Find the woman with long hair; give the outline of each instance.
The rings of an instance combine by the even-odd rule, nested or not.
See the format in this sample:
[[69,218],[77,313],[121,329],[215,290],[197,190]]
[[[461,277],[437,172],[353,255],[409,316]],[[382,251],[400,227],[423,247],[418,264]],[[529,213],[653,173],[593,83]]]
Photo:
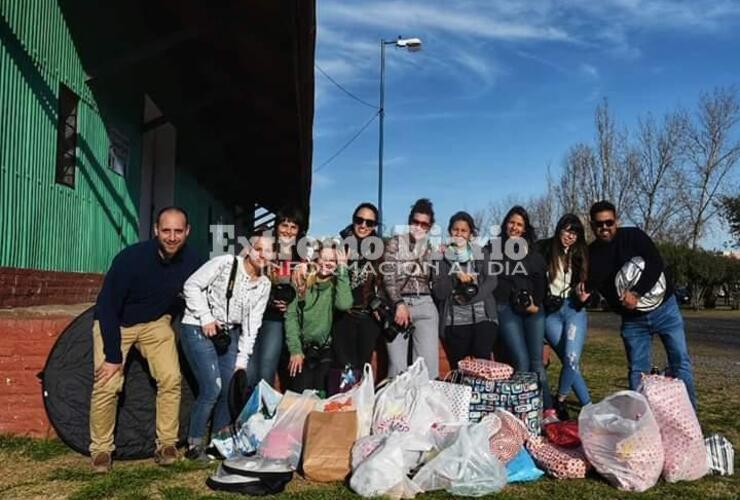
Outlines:
[[467,357],[490,359],[497,332],[497,316],[496,303],[493,293],[498,281],[496,275],[489,272],[488,254],[471,240],[477,235],[477,228],[471,215],[461,210],[451,217],[448,226],[448,232],[451,238],[450,245],[443,247],[443,258],[439,264],[439,271],[435,272],[432,284],[432,291],[439,309],[439,331],[444,343],[451,369],[457,369],[458,362]]
[[545,303],[547,316],[546,321],[546,339],[561,360],[562,364],[555,407],[559,419],[564,420],[569,418],[564,404],[568,394],[572,389],[582,406],[591,402],[587,386],[580,372],[580,359],[586,338],[588,319],[584,304],[578,299],[578,290],[583,288],[588,274],[588,249],[585,238],[585,230],[581,221],[576,215],[569,213],[559,219],[554,236],[538,243],[547,262],[548,288]]
[[244,369],[255,360],[254,345],[260,328],[270,292],[270,281],[265,275],[265,269],[272,257],[272,242],[270,237],[254,236],[251,241],[246,257],[226,255],[216,257],[207,262],[186,280],[183,290],[186,304],[186,311],[182,321],[180,341],[186,358],[197,382],[198,390],[197,397],[193,405],[189,425],[187,458],[206,461],[205,448],[208,423],[213,413],[211,429],[215,431],[220,430],[230,423],[227,392],[234,369]]
[[284,346],[284,316],[288,306],[295,294],[292,275],[296,266],[300,261],[297,250],[297,242],[306,227],[303,214],[299,209],[287,207],[276,213],[274,243],[275,259],[267,275],[272,283],[270,298],[254,348],[255,354],[253,361],[247,367],[247,379],[249,387],[254,387],[262,378],[270,384],[274,383]]
[[541,386],[546,417],[552,413],[552,400],[543,359],[545,328],[545,315],[543,305],[547,283],[545,261],[534,245],[536,235],[527,212],[522,206],[513,206],[504,217],[502,225],[503,272],[499,276],[499,284],[493,292],[497,302],[499,322],[499,335],[516,371],[533,372],[537,374]]
[[374,237],[381,243],[376,230],[378,226],[378,210],[372,203],[364,202],[357,206],[352,215],[352,222],[339,233],[343,243],[348,249],[348,274],[354,302],[350,310],[336,313],[333,340],[334,365],[337,380],[330,380],[329,388],[331,392],[345,388],[339,379],[347,374],[349,369],[358,381],[361,370],[365,363],[370,362],[380,331],[380,326],[374,317],[370,308],[372,301],[377,297],[380,284],[380,273],[378,267],[381,259],[368,254],[371,249],[363,243]]
[[288,370],[288,389],[300,393],[307,389],[326,391],[327,376],[332,363],[332,351],[331,347],[333,320],[335,311],[346,311],[352,306],[353,298],[349,283],[346,254],[342,248],[334,248],[326,246],[319,251],[317,260],[309,266],[304,283],[305,287],[289,305],[285,315],[286,342],[290,355]]

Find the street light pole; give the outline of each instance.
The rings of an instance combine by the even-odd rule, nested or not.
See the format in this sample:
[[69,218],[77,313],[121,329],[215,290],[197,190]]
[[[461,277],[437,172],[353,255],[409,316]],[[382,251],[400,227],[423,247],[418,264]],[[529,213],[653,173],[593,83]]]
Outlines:
[[381,236],[383,229],[383,199],[382,195],[383,189],[383,165],[384,143],[384,119],[385,111],[384,107],[385,65],[385,45],[393,45],[413,51],[420,50],[422,41],[417,38],[410,38],[406,39],[399,36],[398,39],[390,41],[382,39],[380,41],[380,77],[379,100],[379,136],[378,159],[378,225]]

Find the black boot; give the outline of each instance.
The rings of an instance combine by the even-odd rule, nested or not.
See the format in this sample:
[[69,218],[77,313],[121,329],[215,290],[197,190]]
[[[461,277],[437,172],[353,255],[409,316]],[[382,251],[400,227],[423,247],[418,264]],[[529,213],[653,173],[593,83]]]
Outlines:
[[560,421],[566,421],[570,419],[569,416],[568,411],[566,407],[565,401],[563,401],[556,399],[554,406],[557,416]]

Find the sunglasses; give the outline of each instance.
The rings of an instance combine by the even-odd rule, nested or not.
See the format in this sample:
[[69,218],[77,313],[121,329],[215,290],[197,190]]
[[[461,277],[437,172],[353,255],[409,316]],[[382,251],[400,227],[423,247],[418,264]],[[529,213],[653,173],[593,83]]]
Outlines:
[[429,222],[417,220],[418,219],[412,219],[411,224],[419,227],[423,229],[429,229],[431,228],[431,224]]
[[615,220],[613,219],[607,219],[609,220],[597,221],[591,221],[592,226],[595,228],[609,227],[613,227],[615,224]]
[[367,219],[358,216],[354,216],[353,219],[353,223],[356,225],[360,226],[364,224],[365,226],[369,228],[373,228],[377,226],[377,220]]

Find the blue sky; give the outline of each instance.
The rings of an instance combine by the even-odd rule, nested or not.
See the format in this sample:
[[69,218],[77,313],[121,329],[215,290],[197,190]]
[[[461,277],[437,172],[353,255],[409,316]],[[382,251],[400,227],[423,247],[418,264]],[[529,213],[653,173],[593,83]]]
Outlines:
[[[693,107],[701,92],[740,82],[740,0],[647,1],[635,0],[530,0],[380,1],[318,0],[316,64],[353,93],[371,103],[378,103],[380,38],[422,37],[424,50],[413,53],[387,46],[384,194],[385,222],[403,222],[412,202],[423,195],[432,199],[440,222],[461,208],[473,211],[515,193],[531,196],[545,191],[547,166],[557,178],[567,149],[575,143],[593,139],[593,110],[602,97],[607,97],[619,123],[632,128],[638,117],[648,112],[659,115],[678,106]],[[332,234],[348,223],[353,209],[360,201],[377,201],[378,125],[376,121],[336,159],[318,170],[373,114],[373,110],[349,98],[317,71],[314,134],[314,172],[311,205],[311,234]]]

